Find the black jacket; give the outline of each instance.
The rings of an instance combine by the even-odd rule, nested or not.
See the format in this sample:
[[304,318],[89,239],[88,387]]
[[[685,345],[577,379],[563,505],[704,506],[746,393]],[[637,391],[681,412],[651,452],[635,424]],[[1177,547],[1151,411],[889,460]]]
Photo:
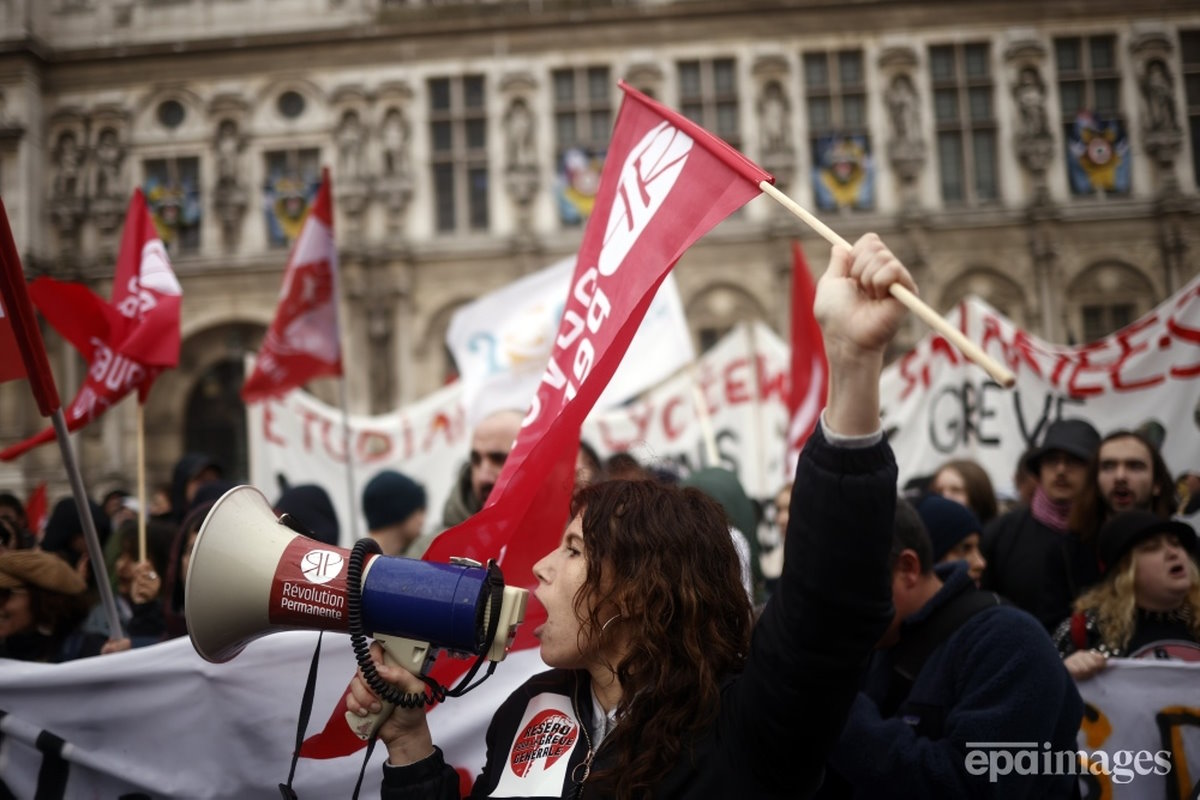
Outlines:
[[1015,510],[995,519],[987,525],[979,545],[987,564],[981,583],[982,588],[996,592],[1023,610],[1037,617],[1049,632],[1064,617],[1057,610],[1049,608],[1045,597],[1047,566],[1051,551],[1062,546],[1068,535],[1049,528],[1034,518],[1028,507]]
[[[891,451],[885,441],[863,449],[833,448],[818,429],[810,438],[797,467],[781,585],[760,616],[744,671],[725,680],[716,720],[683,748],[684,756],[653,789],[655,798],[804,798],[814,793],[821,781],[824,762],[843,725],[872,649],[892,618],[888,564],[898,475]],[[471,797],[611,798],[611,788],[580,781],[589,749],[592,709],[586,672],[554,670],[534,677],[510,696],[494,716],[487,734],[487,759]],[[381,796],[386,800],[458,800],[459,779],[438,753],[407,767],[386,767]],[[602,768],[613,755],[600,747],[593,768]]]

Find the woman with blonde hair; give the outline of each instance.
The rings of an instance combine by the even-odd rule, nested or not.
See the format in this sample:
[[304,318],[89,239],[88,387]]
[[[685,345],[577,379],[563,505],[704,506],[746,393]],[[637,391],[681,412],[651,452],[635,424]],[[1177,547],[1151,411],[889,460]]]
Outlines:
[[1054,638],[1069,672],[1077,680],[1086,679],[1105,668],[1108,657],[1161,658],[1200,661],[1200,572],[1195,561],[1196,534],[1189,525],[1175,520],[1164,519],[1148,511],[1134,510],[1115,515],[1099,532],[1098,553],[1107,570],[1102,581],[1077,599],[1074,613],[1057,628]]

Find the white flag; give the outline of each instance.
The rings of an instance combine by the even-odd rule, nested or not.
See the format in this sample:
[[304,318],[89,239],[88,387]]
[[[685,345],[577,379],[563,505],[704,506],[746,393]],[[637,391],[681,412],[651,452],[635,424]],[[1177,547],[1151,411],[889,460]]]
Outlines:
[[[574,255],[488,294],[460,308],[452,318],[445,338],[460,371],[469,428],[490,412],[505,409],[527,409],[545,368],[571,286],[575,260]],[[619,404],[655,385],[694,360],[694,352],[674,277],[669,274],[662,284],[624,358],[595,408],[601,409]]]

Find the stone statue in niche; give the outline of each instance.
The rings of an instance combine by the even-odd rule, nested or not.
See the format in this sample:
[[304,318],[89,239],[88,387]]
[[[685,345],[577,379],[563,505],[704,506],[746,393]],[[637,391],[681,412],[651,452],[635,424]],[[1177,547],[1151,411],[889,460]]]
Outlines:
[[1049,135],[1049,126],[1045,103],[1046,90],[1038,70],[1032,66],[1025,66],[1020,70],[1017,82],[1013,88],[1013,95],[1018,109],[1019,119],[1018,136],[1029,139],[1040,138]]
[[120,144],[116,130],[112,128],[105,128],[100,132],[95,149],[95,197],[100,198],[120,198],[123,193],[120,183],[120,166],[124,156],[123,149]]
[[363,161],[364,134],[363,127],[358,114],[354,111],[347,111],[342,116],[336,136],[338,160],[339,177],[346,180],[355,181],[364,176]]
[[392,177],[408,177],[410,170],[409,149],[410,126],[399,108],[393,108],[386,112],[381,131],[384,176]]
[[518,97],[512,101],[504,117],[506,136],[507,167],[511,169],[523,169],[536,166],[537,157],[534,145],[534,123],[532,114],[526,101]]
[[777,81],[772,80],[766,84],[758,104],[763,152],[769,154],[787,152],[792,149],[788,103],[782,85]]
[[1154,132],[1174,131],[1178,129],[1177,112],[1172,78],[1165,61],[1159,58],[1154,58],[1147,62],[1141,87],[1147,110],[1147,127]]
[[58,197],[73,198],[79,195],[80,170],[83,162],[83,152],[79,146],[75,133],[71,131],[65,131],[59,136],[55,149],[56,172],[54,180],[54,195]]
[[902,73],[895,76],[885,94],[885,100],[891,120],[895,140],[902,142],[915,142],[921,140],[921,128],[917,94],[911,78],[908,74]]
[[218,185],[235,186],[239,179],[239,156],[242,145],[237,124],[234,120],[226,119],[219,124],[215,143],[217,162],[217,173]]

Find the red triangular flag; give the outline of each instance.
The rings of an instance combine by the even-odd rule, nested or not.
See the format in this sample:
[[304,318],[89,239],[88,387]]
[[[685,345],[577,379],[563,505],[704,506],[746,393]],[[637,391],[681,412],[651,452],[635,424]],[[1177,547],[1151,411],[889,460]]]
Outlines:
[[50,416],[59,409],[60,403],[20,261],[2,198],[0,198],[0,372],[5,380],[26,376],[42,416]]
[[821,330],[813,312],[815,285],[799,242],[792,242],[793,268],[791,321],[791,375],[788,408],[790,422],[787,441],[788,447],[785,462],[785,479],[789,479],[794,473],[799,453],[818,422],[820,414],[825,405],[828,388],[828,369]]
[[338,293],[338,261],[333,232],[332,205],[329,173],[325,169],[316,201],[309,212],[289,257],[276,314],[261,347],[252,373],[243,385],[241,396],[247,404],[285,393],[319,376],[340,376],[342,372],[341,352],[337,313]]
[[[68,429],[74,431],[88,424],[136,388],[143,403],[155,378],[164,369],[177,366],[180,343],[181,288],[173,272],[164,245],[158,237],[141,190],[137,189],[130,200],[117,263],[111,304],[105,302],[86,287],[45,278],[37,279],[28,290],[43,317],[88,360],[88,374],[65,414]],[[48,429],[1,452],[0,460],[10,460],[54,438],[53,429]]]
[[[536,584],[531,570],[535,562],[556,546],[567,520],[581,425],[616,369],[663,279],[688,247],[726,217],[761,192],[759,183],[772,178],[734,149],[686,118],[621,83],[626,96],[618,115],[592,215],[587,224],[552,355],[527,418],[484,509],[465,522],[439,535],[425,555],[426,560],[445,561],[454,556],[499,560],[507,583],[532,590]],[[331,729],[346,726],[340,705],[323,733],[308,739],[300,754],[310,757],[330,757],[351,751],[337,751],[347,741]],[[519,650],[538,646],[531,632],[545,619],[545,611],[532,597],[514,647]],[[443,683],[455,681],[465,662],[442,659],[435,664],[433,674]]]

